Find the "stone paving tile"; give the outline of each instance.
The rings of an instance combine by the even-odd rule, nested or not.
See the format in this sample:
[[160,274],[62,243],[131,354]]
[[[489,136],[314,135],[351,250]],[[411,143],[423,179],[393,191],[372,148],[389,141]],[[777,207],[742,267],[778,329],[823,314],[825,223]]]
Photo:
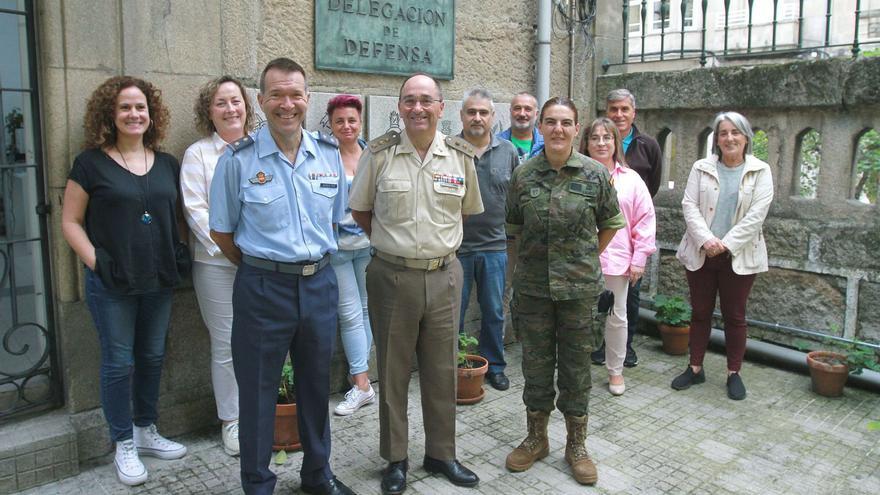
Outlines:
[[[592,489],[574,483],[564,459],[565,426],[563,416],[556,410],[550,419],[551,454],[525,473],[510,473],[503,467],[506,455],[526,434],[519,346],[508,347],[510,389],[503,393],[487,387],[486,399],[478,405],[458,407],[457,446],[459,459],[479,474],[482,483],[474,490],[456,488],[441,477],[427,474],[421,467],[424,446],[417,374],[412,377],[410,401],[410,469],[408,494],[645,494],[880,494],[880,432],[867,432],[867,421],[880,418],[880,395],[849,388],[841,399],[826,399],[809,392],[809,377],[748,362],[742,372],[749,396],[744,402],[729,401],[725,389],[725,357],[712,352],[706,356],[707,383],[679,393],[671,389],[668,384],[685,366],[686,358],[663,355],[657,340],[637,335],[635,344],[641,360],[639,367],[625,370],[627,393],[615,398],[608,393],[604,368],[594,365],[588,447],[599,468],[600,482]],[[151,476],[147,484],[130,489],[117,482],[109,455],[74,477],[24,492],[28,494],[240,494],[237,459],[225,455],[218,444],[218,433],[212,430],[181,437],[191,453],[177,461],[145,460]],[[378,493],[383,462],[378,455],[378,407],[372,404],[350,417],[332,417],[334,473],[358,493]],[[285,465],[271,467],[279,476],[276,493],[296,493],[301,453],[291,453]],[[335,395],[330,407],[343,397]]]

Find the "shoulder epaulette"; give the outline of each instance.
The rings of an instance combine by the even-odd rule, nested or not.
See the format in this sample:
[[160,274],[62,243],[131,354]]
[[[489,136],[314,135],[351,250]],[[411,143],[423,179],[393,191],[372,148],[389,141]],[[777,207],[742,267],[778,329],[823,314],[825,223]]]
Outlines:
[[399,131],[391,130],[375,139],[369,141],[368,145],[371,153],[377,153],[396,145],[400,144],[401,138]]
[[319,131],[315,131],[314,136],[318,142],[322,142],[331,146],[338,149],[339,144],[337,139],[331,134],[327,134]]
[[446,145],[464,153],[472,158],[476,155],[476,149],[468,142],[463,138],[459,136],[446,136],[445,141]]
[[234,142],[229,145],[233,151],[233,153],[245,148],[254,144],[254,141],[252,137],[247,135],[242,138]]

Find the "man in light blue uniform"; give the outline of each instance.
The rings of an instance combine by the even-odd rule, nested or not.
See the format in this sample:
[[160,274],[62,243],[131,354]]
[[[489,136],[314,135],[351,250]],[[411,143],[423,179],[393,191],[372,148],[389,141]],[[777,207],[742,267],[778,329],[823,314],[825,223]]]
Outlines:
[[303,68],[291,59],[279,58],[269,63],[262,73],[258,100],[267,118],[267,126],[235,143],[218,162],[210,192],[210,234],[226,256],[239,266],[233,288],[232,356],[239,390],[240,416],[241,483],[246,494],[271,494],[277,478],[268,468],[273,441],[275,407],[283,362],[289,350],[293,363],[299,426],[304,455],[301,469],[302,491],[312,494],[351,494],[351,490],[334,477],[329,465],[330,431],[328,412],[329,371],[337,325],[337,283],[333,269],[328,269],[329,257],[337,248],[332,225],[342,219],[347,201],[345,175],[336,145],[302,129],[310,98]]

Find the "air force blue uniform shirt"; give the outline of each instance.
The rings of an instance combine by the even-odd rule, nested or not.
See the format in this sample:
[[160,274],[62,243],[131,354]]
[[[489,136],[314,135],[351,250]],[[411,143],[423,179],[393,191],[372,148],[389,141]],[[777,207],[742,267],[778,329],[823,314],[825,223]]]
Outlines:
[[279,262],[295,262],[318,261],[324,254],[337,252],[333,224],[342,220],[347,202],[347,191],[345,173],[337,147],[329,141],[321,139],[304,129],[295,163],[292,164],[276,144],[266,125],[251,136],[253,143],[249,144],[245,141],[230,147],[218,162],[210,189],[209,225],[212,230],[224,233],[234,233],[234,242],[244,254]]

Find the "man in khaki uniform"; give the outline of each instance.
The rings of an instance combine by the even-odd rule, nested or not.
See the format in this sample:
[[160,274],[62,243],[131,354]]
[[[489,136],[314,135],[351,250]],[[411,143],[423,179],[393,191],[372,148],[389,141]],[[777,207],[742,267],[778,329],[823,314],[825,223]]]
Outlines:
[[372,141],[361,157],[351,190],[350,203],[353,217],[370,237],[374,256],[367,268],[367,286],[370,321],[377,347],[380,394],[380,455],[390,463],[383,473],[382,492],[388,494],[402,493],[406,487],[408,444],[407,398],[413,352],[418,359],[425,433],[424,468],[431,473],[441,473],[456,485],[470,487],[477,486],[479,478],[455,459],[455,419],[457,340],[463,273],[455,252],[461,242],[463,216],[481,213],[483,209],[473,161],[474,149],[462,138],[445,136],[436,130],[444,105],[439,84],[429,76],[418,74],[407,79],[401,88],[398,109],[405,126],[403,134],[392,131]]

